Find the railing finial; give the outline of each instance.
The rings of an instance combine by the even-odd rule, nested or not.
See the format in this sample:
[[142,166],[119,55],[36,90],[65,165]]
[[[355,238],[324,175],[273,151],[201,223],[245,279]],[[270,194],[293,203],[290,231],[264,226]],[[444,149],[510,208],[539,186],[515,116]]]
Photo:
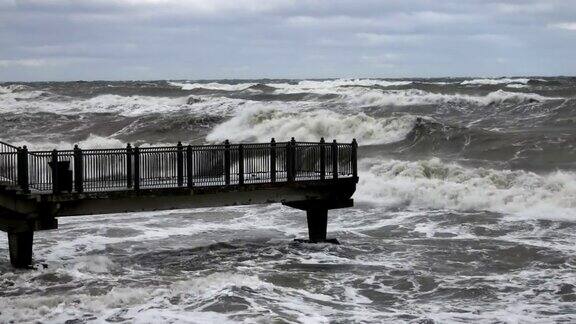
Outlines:
[[177,146],[182,146],[182,142],[180,141],[178,141]]
[[325,141],[324,137],[321,137],[320,142],[321,143],[325,143]]
[[271,142],[271,143],[275,143],[276,142],[274,137],[273,139],[272,137]]
[[127,148],[131,148],[132,147],[130,143],[127,143]]

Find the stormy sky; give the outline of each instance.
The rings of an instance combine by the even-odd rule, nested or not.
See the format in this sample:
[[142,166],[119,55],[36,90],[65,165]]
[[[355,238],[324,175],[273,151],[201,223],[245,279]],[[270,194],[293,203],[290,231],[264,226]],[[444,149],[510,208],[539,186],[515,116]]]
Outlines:
[[83,80],[277,78],[498,76],[541,75],[574,75],[576,71],[576,0],[354,0],[32,0],[0,0],[0,81],[49,80]]

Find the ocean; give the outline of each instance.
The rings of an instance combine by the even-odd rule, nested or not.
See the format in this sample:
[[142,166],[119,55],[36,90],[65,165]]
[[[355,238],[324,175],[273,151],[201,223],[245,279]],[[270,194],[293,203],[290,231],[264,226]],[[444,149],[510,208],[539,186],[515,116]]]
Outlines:
[[259,142],[295,140],[351,142],[354,137],[359,143],[359,183],[354,198],[356,207],[329,211],[328,236],[338,239],[342,245],[297,243],[293,239],[307,237],[305,212],[278,205],[246,206],[61,218],[58,230],[36,232],[34,251],[36,271],[13,270],[9,264],[6,235],[0,235],[0,323],[382,323],[576,323],[576,77],[516,77],[500,78],[274,80],[33,82],[0,84],[0,140],[32,149],[102,148],[182,143]]

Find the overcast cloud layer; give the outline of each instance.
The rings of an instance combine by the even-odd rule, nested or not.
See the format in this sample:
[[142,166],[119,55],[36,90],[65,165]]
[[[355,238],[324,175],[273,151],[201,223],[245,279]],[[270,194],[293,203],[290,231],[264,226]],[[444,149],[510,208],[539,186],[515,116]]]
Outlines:
[[434,0],[307,0],[139,0],[0,0],[0,81],[41,80],[258,78],[399,77],[549,75],[575,75],[576,70],[576,1],[570,0]]

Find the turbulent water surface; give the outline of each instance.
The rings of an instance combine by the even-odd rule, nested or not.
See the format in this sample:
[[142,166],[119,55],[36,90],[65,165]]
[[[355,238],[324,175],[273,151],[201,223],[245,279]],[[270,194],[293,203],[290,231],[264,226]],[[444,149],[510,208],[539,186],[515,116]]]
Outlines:
[[576,322],[576,78],[509,78],[503,79],[321,80],[283,80],[31,83],[0,84],[0,140],[37,149],[68,148],[77,143],[82,147],[120,147],[129,142],[141,145],[182,142],[195,144],[220,142],[226,139],[245,142],[283,140],[317,141],[322,137],[344,141],[359,140],[360,175],[355,208],[330,211],[328,236],[337,237],[343,245],[311,245],[292,242],[294,238],[307,236],[304,213],[277,205],[203,209],[60,219],[60,230],[36,233],[35,246],[36,271],[14,271],[9,265],[6,237],[0,236],[0,322],[217,322],[408,322],[412,323],[485,322],[541,323]]

